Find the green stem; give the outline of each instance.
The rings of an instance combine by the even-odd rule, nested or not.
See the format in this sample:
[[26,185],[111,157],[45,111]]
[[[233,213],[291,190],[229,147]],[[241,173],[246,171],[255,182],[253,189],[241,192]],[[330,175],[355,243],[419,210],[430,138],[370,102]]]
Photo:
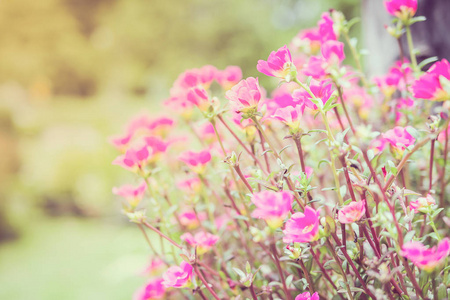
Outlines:
[[416,56],[414,52],[414,47],[411,33],[410,26],[411,25],[407,25],[405,26],[406,30],[406,33],[408,46],[410,54],[411,64],[412,62],[412,67],[414,71],[417,71],[417,63]]

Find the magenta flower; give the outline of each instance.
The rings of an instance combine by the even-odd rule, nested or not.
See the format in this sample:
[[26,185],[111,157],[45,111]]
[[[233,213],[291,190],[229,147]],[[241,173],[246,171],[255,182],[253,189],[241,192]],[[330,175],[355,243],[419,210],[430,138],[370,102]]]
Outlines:
[[184,152],[179,156],[179,160],[180,160],[187,164],[194,172],[198,173],[202,173],[204,170],[206,165],[211,159],[212,158],[210,153],[208,150],[204,150],[199,152],[189,151]]
[[146,285],[145,285],[137,290],[133,296],[133,300],[145,300],[164,299],[165,289],[163,285],[163,280],[159,278],[150,280]]
[[418,212],[427,213],[432,207],[432,206],[436,204],[435,199],[429,194],[428,193],[426,197],[421,197],[413,201],[410,201],[410,207],[412,211],[417,214]]
[[208,233],[203,231],[195,234],[194,236],[190,233],[185,233],[180,236],[181,240],[185,241],[190,245],[193,247],[197,247],[197,253],[200,255],[205,253],[215,245],[219,239],[219,236]]
[[365,200],[361,200],[363,201],[356,202],[352,202],[341,209],[339,210],[338,215],[338,219],[340,223],[345,224],[353,223],[360,220],[364,215],[366,210],[365,207]]
[[131,185],[124,185],[120,187],[113,187],[112,192],[116,195],[118,195],[126,199],[126,200],[133,208],[137,206],[144,196],[145,192],[147,188],[147,184],[144,180],[139,186],[135,187]]
[[309,292],[305,292],[296,296],[295,300],[320,300],[320,298],[317,291],[312,296]]
[[183,261],[179,266],[173,266],[168,269],[163,275],[164,282],[162,282],[163,286],[168,287],[173,287],[178,288],[187,287],[190,283],[193,273],[193,267],[187,262]]
[[336,32],[333,27],[334,23],[329,13],[327,12],[326,12],[322,14],[321,19],[318,23],[319,31],[319,33],[321,37],[322,43],[323,43],[330,40],[337,40],[338,36]]
[[266,191],[259,192],[252,195],[252,201],[256,208],[252,213],[252,218],[257,218],[264,219],[271,229],[279,228],[289,213],[292,207],[293,195],[287,191],[279,192],[270,191],[266,190]]
[[191,102],[193,105],[197,106],[200,110],[204,111],[209,105],[209,97],[207,92],[203,87],[199,86],[191,88],[187,91],[186,97],[187,101]]
[[325,79],[328,74],[327,70],[326,70],[328,65],[326,60],[323,57],[319,56],[311,56],[308,62],[304,68],[302,69],[302,73],[307,76],[310,76],[317,80],[321,80]]
[[[311,84],[310,89],[315,98],[321,99],[324,105],[330,98],[333,92],[331,84],[327,84],[323,82],[318,83],[320,84]],[[314,110],[318,109],[316,104],[311,101],[312,97],[306,90],[302,89],[298,89],[293,92],[293,99],[300,104],[310,108]]]
[[217,79],[218,83],[222,86],[223,89],[227,90],[238,83],[242,78],[242,72],[239,66],[228,66],[222,71],[218,71],[217,75]]
[[326,42],[322,45],[321,52],[323,56],[330,65],[338,65],[345,59],[344,48],[344,44],[341,42],[333,40],[331,40]]
[[413,262],[417,267],[427,272],[431,272],[437,267],[441,265],[450,254],[450,239],[446,238],[441,240],[437,246],[429,249],[421,243],[416,241],[412,241],[404,244],[400,253],[403,256],[407,258]]
[[396,126],[382,135],[383,139],[389,143],[395,152],[396,151],[397,151],[401,153],[408,147],[412,145],[414,145],[415,139],[407,130],[408,127],[404,128],[405,127]]
[[280,78],[284,79],[288,82],[292,80],[291,76],[291,72],[295,71],[295,67],[293,64],[291,54],[289,50],[286,45],[275,51],[271,52],[267,60],[268,61],[260,60],[258,61],[257,68],[258,71],[266,75]]
[[283,242],[288,243],[307,243],[316,240],[318,236],[319,226],[319,221],[320,213],[312,208],[310,207],[305,207],[304,213],[299,212],[292,215],[290,219],[286,223],[285,228],[283,231],[284,235]]
[[441,101],[448,100],[450,96],[443,87],[442,82],[450,80],[450,66],[449,62],[445,59],[442,60],[435,63],[431,66],[429,70],[413,83],[412,88],[413,93],[414,97],[424,99],[435,101]]
[[146,165],[150,158],[150,153],[146,145],[138,148],[129,148],[126,153],[117,157],[112,163],[112,164],[120,166],[133,172],[137,172],[140,168],[141,169]]
[[390,0],[384,2],[385,7],[388,13],[401,19],[404,20],[413,16],[414,16],[417,10],[417,0]]
[[249,77],[249,78],[242,80],[236,85],[226,92],[226,97],[230,102],[232,108],[235,112],[242,113],[247,113],[256,112],[262,96],[261,90],[258,82],[258,78]]

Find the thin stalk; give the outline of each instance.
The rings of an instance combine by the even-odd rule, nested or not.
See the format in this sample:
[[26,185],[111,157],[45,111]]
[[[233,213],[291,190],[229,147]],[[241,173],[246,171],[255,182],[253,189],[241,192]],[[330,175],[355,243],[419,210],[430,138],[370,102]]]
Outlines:
[[348,121],[353,134],[356,134],[356,131],[353,125],[352,119],[351,118],[346,107],[346,105],[344,101],[341,87],[334,81],[333,81],[338,92],[339,98],[345,114]]
[[445,174],[447,162],[449,138],[449,132],[448,128],[446,129],[445,130],[445,141],[443,153],[444,158],[444,162],[441,175],[440,181],[440,194],[439,203],[440,207],[445,207],[444,203],[445,191],[446,183],[445,178]]
[[176,247],[181,250],[183,249],[182,246],[177,243],[170,238],[166,235],[164,234],[159,230],[147,222],[145,221],[142,222],[143,225],[157,233],[160,237],[165,239],[169,242]]
[[345,272],[342,267],[342,263],[335,251],[334,248],[327,238],[326,243],[327,245],[340,270],[341,272],[341,274],[345,283],[347,291],[347,295],[350,300],[352,300],[354,299],[352,294],[350,286]]
[[271,246],[271,251],[273,255],[274,261],[278,270],[280,276],[280,280],[283,286],[283,288],[285,295],[288,300],[292,300],[292,297],[286,285],[285,278],[280,263],[278,256],[277,250],[275,244],[272,243]]
[[206,288],[216,300],[220,300],[220,299],[213,289],[212,289],[206,281],[203,275],[198,268],[198,267],[197,263],[192,264],[193,267],[195,272],[203,284]]
[[247,188],[253,195],[253,190],[251,186],[248,182],[244,175],[243,174],[238,163],[234,165],[234,169]]
[[253,286],[253,281],[250,286],[250,290],[252,297],[253,300],[258,300],[258,299]]
[[414,47],[411,33],[410,26],[408,23],[406,26],[405,24],[406,31],[407,41],[410,54],[410,57],[412,65],[414,71],[417,71],[417,61],[416,56],[414,52]]
[[308,283],[309,289],[311,295],[315,292],[314,283],[309,275],[308,271],[305,266],[302,260],[300,259],[298,262]]
[[430,156],[429,179],[429,192],[431,191],[433,183],[432,177],[433,175],[434,155],[435,145],[436,139],[432,139],[431,142],[431,151]]
[[360,57],[352,43],[351,44],[350,39],[348,34],[345,30],[343,33],[343,35],[345,40],[350,49],[352,55],[355,61],[357,69],[358,69],[361,74],[361,79],[363,83],[363,85],[367,88],[370,86],[365,78],[365,76],[360,59]]

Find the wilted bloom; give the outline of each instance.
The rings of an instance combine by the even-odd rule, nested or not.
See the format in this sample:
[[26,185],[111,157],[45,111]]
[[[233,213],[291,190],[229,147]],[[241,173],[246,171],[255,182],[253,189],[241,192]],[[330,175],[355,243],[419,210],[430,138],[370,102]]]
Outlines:
[[223,89],[227,90],[229,89],[236,84],[242,79],[242,72],[239,66],[229,66],[222,70],[223,71],[218,71],[217,75],[217,79],[218,83],[222,86]]
[[157,278],[158,279],[153,279],[148,282],[147,284],[140,288],[136,291],[133,297],[133,300],[144,300],[163,299],[165,293],[165,289],[163,285],[163,279]]
[[112,192],[116,195],[118,195],[126,199],[126,200],[131,206],[132,207],[136,207],[142,199],[145,193],[147,186],[146,182],[144,180],[139,186],[135,187],[131,185],[124,185],[120,187],[113,187]]
[[279,192],[270,191],[266,190],[261,192],[255,193],[252,196],[252,201],[256,208],[252,213],[252,218],[257,218],[264,219],[271,228],[279,228],[282,224],[284,220],[289,213],[292,207],[293,195],[287,191]]
[[339,210],[338,214],[338,218],[339,222],[343,224],[347,224],[355,222],[360,220],[364,215],[366,210],[365,207],[365,200],[361,200],[363,201],[356,202],[352,202],[341,209]]
[[406,20],[415,15],[415,14],[417,10],[417,0],[390,0],[384,2],[385,7],[388,13],[392,15],[397,17],[402,20]]
[[257,68],[258,71],[266,75],[280,78],[284,79],[288,82],[296,77],[296,69],[293,64],[291,55],[289,50],[286,45],[275,51],[271,52],[267,60],[268,61],[260,60],[258,61]]
[[185,241],[190,245],[194,247],[198,246],[197,247],[197,253],[200,255],[206,252],[214,246],[217,242],[219,240],[219,236],[211,234],[212,233],[202,232],[195,233],[194,237],[191,233],[185,233],[180,236],[181,240]]
[[419,198],[414,201],[410,201],[410,208],[417,214],[418,212],[427,213],[432,207],[432,206],[436,204],[435,199],[429,194],[428,193],[426,197],[421,197]]
[[429,70],[413,83],[412,88],[413,93],[414,97],[419,98],[426,99],[434,101],[442,101],[450,99],[450,96],[444,87],[449,84],[450,78],[450,66],[449,62],[445,59],[437,62],[432,65]]
[[262,93],[258,82],[258,78],[249,77],[249,78],[242,80],[236,85],[226,92],[226,97],[230,102],[232,109],[236,112],[247,114],[247,113],[251,114],[257,111],[258,105],[262,97],[261,98]]
[[315,292],[312,296],[309,292],[305,292],[296,296],[295,300],[318,300],[320,299],[318,293],[319,292]]
[[307,206],[304,211],[304,213],[299,212],[292,215],[290,219],[286,223],[285,229],[283,231],[284,235],[283,242],[288,243],[307,243],[313,241],[318,237],[319,227],[319,221],[320,213],[312,208]]
[[210,160],[211,162],[211,155],[209,151],[208,150],[204,150],[199,152],[189,151],[184,152],[179,156],[179,160],[180,160],[186,163],[193,171],[197,173],[202,173],[204,170],[206,165]]
[[414,145],[415,139],[407,130],[408,127],[404,128],[405,127],[396,126],[382,135],[382,138],[386,141],[391,145],[391,149],[394,153],[402,154],[404,150],[408,147],[412,145]]
[[193,267],[187,262],[183,261],[179,266],[173,266],[168,269],[163,275],[164,281],[161,283],[166,287],[171,287],[180,288],[185,287],[189,285],[193,274]]
[[[333,92],[331,84],[327,84],[323,82],[318,83],[320,84],[311,84],[310,89],[315,98],[320,99],[324,105],[328,100],[329,100]],[[318,109],[317,105],[312,101],[312,97],[306,90],[302,89],[298,89],[293,92],[293,97],[294,101],[296,101],[300,104],[315,110]]]
[[148,162],[150,157],[150,153],[146,145],[142,147],[130,148],[128,149],[125,154],[118,156],[111,164],[122,166],[122,167],[131,171],[136,172],[144,167]]
[[437,267],[442,264],[445,260],[450,254],[450,239],[446,238],[441,240],[438,245],[429,249],[421,243],[416,241],[412,241],[404,244],[401,251],[401,255],[407,258],[413,262],[417,267],[426,271],[427,272],[431,272]]
[[290,129],[292,133],[294,133],[298,132],[300,125],[300,121],[305,108],[305,106],[303,105],[296,105],[295,107],[289,106],[282,108],[278,108],[275,112],[273,116],[275,118],[281,121],[287,125]]

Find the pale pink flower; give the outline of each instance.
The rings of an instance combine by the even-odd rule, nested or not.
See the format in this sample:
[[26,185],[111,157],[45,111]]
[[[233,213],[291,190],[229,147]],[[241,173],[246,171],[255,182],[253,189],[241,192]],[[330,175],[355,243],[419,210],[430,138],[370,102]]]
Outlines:
[[171,287],[180,288],[185,287],[189,285],[193,274],[193,267],[187,262],[183,261],[179,266],[173,266],[168,269],[163,275],[163,280],[162,284],[166,287]]
[[385,7],[388,13],[401,19],[405,19],[406,16],[408,18],[414,16],[417,10],[417,0],[390,0],[384,2]]
[[133,135],[129,133],[128,133],[124,135],[114,136],[110,138],[110,143],[116,147],[119,151],[125,151],[129,144],[132,139]]
[[146,276],[150,276],[159,274],[165,267],[165,265],[163,261],[161,259],[157,258],[151,260],[142,272],[142,275]]
[[129,134],[135,135],[139,133],[146,135],[150,133],[161,135],[160,133],[166,133],[169,129],[173,127],[175,123],[173,119],[165,117],[161,117],[154,119],[152,119],[145,115],[143,115],[134,119],[130,121],[127,130]]
[[412,110],[410,109],[414,107],[414,100],[410,98],[401,98],[397,100],[396,109],[397,107],[396,114],[396,118],[395,120],[396,124],[400,123],[403,117],[404,117],[404,113],[401,111]]
[[441,101],[448,100],[450,96],[444,88],[442,84],[443,81],[450,81],[450,63],[445,59],[437,62],[432,65],[429,70],[413,83],[412,88],[413,93],[414,97],[424,99],[435,101]]
[[364,120],[367,120],[371,114],[375,104],[373,99],[367,92],[363,87],[355,86],[349,89],[344,89],[343,95],[344,101],[353,103],[358,111],[358,115]]
[[199,255],[203,254],[213,247],[217,242],[219,240],[219,236],[215,235],[212,234],[207,232],[202,231],[197,233],[194,236],[190,233],[185,233],[181,235],[180,239],[187,242],[190,246],[195,247],[197,247],[197,252]]
[[297,132],[300,126],[300,121],[304,111],[305,107],[304,105],[296,105],[295,107],[289,106],[281,108],[278,108],[273,115],[273,118],[277,119],[281,121],[287,125],[290,129]]
[[309,292],[305,292],[296,296],[295,300],[320,300],[320,298],[317,291],[312,296]]
[[328,64],[324,57],[318,56],[311,56],[308,62],[302,70],[302,73],[307,76],[311,76],[313,78],[317,80],[322,80],[326,78],[328,74],[327,70]]
[[430,248],[425,247],[422,243],[416,241],[412,241],[404,244],[400,253],[403,256],[407,258],[412,261],[414,265],[423,270],[427,272],[431,272],[437,267],[441,265],[450,254],[450,239],[446,238],[441,240],[437,246]]
[[204,88],[200,86],[195,86],[197,87],[193,87],[188,90],[186,95],[186,99],[201,110],[206,110],[206,109],[209,105],[209,97],[208,93]]
[[133,300],[145,300],[164,299],[165,289],[163,285],[163,279],[157,278],[156,279],[152,279],[145,285],[137,290],[133,296]]
[[252,213],[252,218],[257,218],[264,219],[271,228],[279,228],[289,213],[292,207],[293,195],[289,192],[285,191],[279,192],[270,191],[266,190],[261,192],[255,193],[253,194],[251,199],[253,204],[255,204],[256,208]]
[[364,215],[366,211],[365,206],[365,200],[361,200],[363,201],[356,202],[352,202],[341,209],[339,210],[338,215],[338,219],[340,223],[345,224],[353,223],[360,220]]
[[201,187],[201,182],[199,178],[197,177],[194,177],[180,181],[176,184],[177,187],[185,192],[194,193],[194,194],[200,191]]
[[226,92],[226,97],[230,102],[233,111],[238,112],[242,112],[244,113],[249,112],[256,111],[262,97],[262,93],[258,82],[258,78],[249,77],[249,78],[242,80]]
[[182,153],[179,157],[179,161],[180,160],[187,164],[194,172],[198,173],[202,173],[204,170],[206,165],[211,159],[212,158],[210,153],[209,150],[205,150],[198,152],[190,151],[186,151]]
[[268,61],[259,60],[257,66],[257,70],[266,75],[286,79],[286,81],[290,81],[292,78],[289,77],[292,71],[295,71],[295,66],[293,69],[293,64],[291,55],[289,50],[286,45],[275,51],[271,52],[267,60]]
[[[320,82],[319,84],[311,84],[310,89],[315,98],[321,99],[324,105],[330,98],[333,92],[332,85],[324,82]],[[312,97],[306,90],[302,89],[298,89],[293,92],[293,99],[301,105],[304,105],[314,110],[316,110],[318,106],[311,101]]]
[[439,135],[437,139],[440,143],[445,144],[446,134],[447,131],[447,133],[449,137],[450,140],[450,123],[449,125],[446,131],[445,131],[444,129]]
[[167,142],[164,141],[160,138],[156,136],[148,136],[143,139],[147,147],[151,148],[153,154],[162,153],[166,152],[167,149],[170,144],[171,143]]
[[208,88],[211,83],[217,78],[219,72],[215,66],[209,65],[205,65],[199,69],[199,75],[201,84],[206,88]]
[[320,213],[312,208],[307,206],[304,210],[304,213],[299,212],[292,215],[290,219],[286,223],[285,228],[283,231],[284,235],[283,242],[288,243],[307,243],[313,241],[318,237],[319,225],[319,221]]
[[113,187],[112,192],[116,195],[118,195],[126,199],[126,200],[132,207],[136,207],[143,198],[145,194],[147,187],[146,181],[142,181],[140,185],[136,187],[132,185],[123,185],[120,187]]
[[199,125],[195,127],[195,130],[196,132],[202,140],[206,141],[207,143],[208,144],[213,143],[212,142],[217,140],[216,134],[214,128],[214,127],[211,123],[207,122]]
[[341,42],[333,40],[331,40],[326,42],[322,45],[321,52],[326,61],[331,65],[338,65],[345,59],[344,48],[344,44]]
[[198,227],[200,223],[201,222],[207,219],[207,214],[204,212],[200,212],[196,214],[194,211],[186,211],[178,215],[178,217],[182,225],[187,227],[188,229],[192,229]]
[[217,75],[217,79],[218,83],[222,86],[223,89],[227,90],[229,89],[238,83],[242,78],[242,72],[239,66],[228,66],[222,71],[218,71]]
[[414,145],[415,139],[407,130],[408,127],[404,128],[405,127],[396,126],[382,135],[383,139],[389,143],[394,149],[395,150],[403,151],[404,150],[408,147],[412,145]]
[[142,146],[144,147],[129,148],[126,153],[117,157],[112,163],[112,164],[120,166],[131,171],[136,172],[144,167],[148,162],[150,158],[150,153],[146,145]]
[[416,214],[420,212],[426,213],[432,206],[436,204],[436,202],[434,198],[429,194],[428,193],[426,197],[421,197],[415,200],[411,201],[410,202],[410,207]]
[[321,44],[322,37],[319,32],[319,28],[310,28],[301,31],[294,37],[290,44],[289,48],[296,50],[300,48],[306,53],[311,54],[315,54],[319,51]]

